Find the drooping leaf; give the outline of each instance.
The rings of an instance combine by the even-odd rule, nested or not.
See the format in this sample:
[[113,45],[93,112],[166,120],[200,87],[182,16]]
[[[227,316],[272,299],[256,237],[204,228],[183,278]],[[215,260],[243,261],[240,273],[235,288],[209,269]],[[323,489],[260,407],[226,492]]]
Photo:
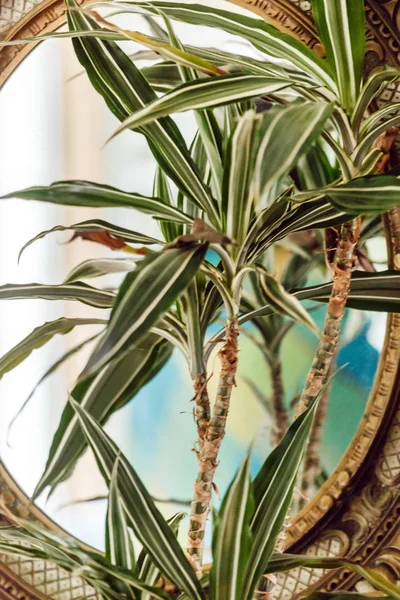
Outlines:
[[38,240],[42,239],[49,234],[57,232],[72,231],[74,232],[72,240],[79,238],[84,239],[88,239],[91,241],[104,242],[103,236],[105,232],[108,236],[106,246],[111,247],[112,240],[138,244],[152,245],[153,244],[162,244],[162,241],[156,239],[145,235],[107,222],[99,219],[92,219],[67,226],[59,225],[47,230],[41,232],[33,238],[28,241],[21,249],[18,258],[19,261],[24,251],[32,244]]
[[294,167],[302,154],[320,135],[326,122],[332,114],[332,105],[322,102],[299,102],[289,106],[272,108],[264,117],[263,133],[258,150],[255,171],[255,182],[256,194],[259,199],[266,195],[280,179]]
[[132,347],[137,345],[149,330],[184,290],[196,273],[204,258],[207,248],[207,243],[180,249],[173,249],[146,257],[140,264],[136,270],[128,288],[120,290],[116,305],[105,333],[91,356],[82,376],[87,377],[96,372],[104,365],[112,359],[123,354]]
[[185,83],[152,102],[126,119],[115,132],[114,136],[127,129],[137,128],[143,126],[169,114],[190,110],[203,109],[276,92],[292,85],[291,80],[265,75],[240,74],[198,79],[191,82]]
[[112,306],[116,295],[112,291],[98,289],[81,282],[75,282],[69,284],[49,285],[36,283],[20,284],[7,284],[0,287],[0,300],[19,299],[34,299],[57,300],[71,300],[78,301],[93,307],[106,309]]
[[400,123],[400,116],[399,112],[400,108],[400,102],[390,103],[379,110],[375,112],[364,121],[360,130],[360,135],[361,139],[353,154],[353,159],[356,165],[360,165],[370,150],[373,149],[378,137],[392,127],[397,127]]
[[[111,415],[131,400],[162,368],[169,359],[172,352],[172,345],[155,334],[151,334],[141,341],[139,346],[121,360],[112,362],[91,381],[76,385],[70,395],[103,425]],[[67,478],[86,447],[85,439],[79,426],[78,419],[68,403],[64,409],[58,428],[54,436],[47,461],[45,470],[35,490],[33,497],[37,497],[48,486],[54,487]]]
[[318,330],[316,325],[311,316],[296,297],[285,290],[282,284],[273,277],[267,273],[263,272],[260,275],[260,282],[265,295],[265,298],[273,308],[277,312],[294,320],[294,321],[302,324],[312,331],[314,334],[318,335]]
[[[85,69],[93,86],[101,95],[114,115],[121,121],[153,100],[157,96],[144,77],[130,59],[114,42],[91,38],[81,37],[73,41],[77,58]],[[201,179],[179,130],[171,119],[165,118],[140,129],[147,139],[149,147],[160,166],[190,200],[207,212],[215,225],[219,226],[219,218],[216,204],[207,187]],[[96,22],[85,14],[75,10],[66,12],[70,30],[92,31],[98,29]],[[74,0],[66,0],[67,6],[74,8],[80,7]]]
[[338,1],[324,0],[312,0],[312,8],[318,31],[325,48],[327,59],[337,82],[340,100],[343,106],[351,113],[359,96],[362,78],[362,71],[366,44],[365,33],[365,16],[363,0],[342,0]]
[[119,258],[121,259],[104,258],[100,259],[89,259],[81,263],[72,269],[63,283],[69,283],[88,278],[92,278],[102,276],[113,273],[119,273],[133,270],[136,266],[136,262],[131,259]]
[[191,24],[219,28],[231,34],[236,35],[250,42],[259,50],[268,55],[290,61],[299,71],[304,71],[318,82],[323,84],[332,90],[336,91],[336,86],[324,61],[302,43],[297,40],[292,36],[281,32],[263,20],[226,10],[221,10],[213,7],[200,4],[182,4],[179,0],[172,2],[155,1],[143,3],[137,2],[113,2],[108,4],[117,10],[120,5],[121,10],[136,12],[141,11],[157,14],[157,10],[162,10],[168,17]]
[[242,587],[243,579],[252,544],[252,537],[250,527],[250,521],[254,508],[250,477],[250,457],[248,453],[224,498],[213,534],[213,562],[210,575],[211,593],[212,600],[242,600]]
[[185,223],[190,223],[191,219],[176,208],[168,205],[159,199],[129,193],[107,185],[84,181],[71,180],[55,182],[49,186],[36,186],[13,192],[1,197],[1,199],[16,198],[46,202],[64,205],[95,207],[118,207],[133,208],[161,219],[165,219]]
[[76,326],[89,325],[106,325],[107,321],[103,319],[89,318],[62,318],[48,322],[34,329],[30,334],[0,358],[0,379],[8,372],[15,368],[22,362],[36,349],[40,348],[53,339],[55,335],[60,334],[64,335],[70,333]]
[[121,455],[116,445],[104,431],[95,419],[76,402],[72,401],[85,435],[95,455],[100,470],[107,484],[109,484],[113,465],[118,455],[120,456],[120,469],[117,481],[118,488],[130,527],[151,556],[154,562],[167,577],[195,600],[204,600],[205,597],[195,573],[168,524],[156,507],[150,495],[135,471],[125,457]]

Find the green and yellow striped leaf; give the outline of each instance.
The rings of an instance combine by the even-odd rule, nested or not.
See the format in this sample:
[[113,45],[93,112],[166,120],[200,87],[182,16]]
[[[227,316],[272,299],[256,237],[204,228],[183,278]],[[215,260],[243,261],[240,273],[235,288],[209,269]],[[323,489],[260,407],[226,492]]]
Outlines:
[[113,467],[109,484],[109,490],[106,520],[106,557],[111,564],[132,571],[135,567],[135,560],[132,540],[130,535],[121,497],[118,488],[118,473],[120,460],[118,455]]
[[37,283],[19,284],[7,284],[0,287],[0,300],[31,299],[60,300],[67,300],[78,301],[96,308],[111,308],[116,297],[112,291],[98,289],[81,282],[75,282],[69,284],[49,285]]
[[259,50],[264,53],[290,62],[298,69],[305,72],[320,84],[326,85],[331,91],[336,91],[336,85],[325,62],[303,44],[290,35],[281,32],[263,20],[226,10],[222,10],[202,3],[195,4],[183,3],[178,0],[172,2],[153,1],[144,3],[140,2],[106,3],[116,9],[120,6],[122,11],[141,12],[145,11],[154,14],[160,9],[170,18],[190,24],[218,28],[249,41]]
[[124,456],[120,454],[117,446],[104,431],[95,419],[73,400],[73,407],[77,414],[84,433],[95,455],[100,470],[107,484],[109,484],[113,466],[118,455],[120,456],[120,468],[117,481],[118,488],[129,524],[137,537],[146,549],[161,572],[194,600],[204,600],[205,596],[195,573],[168,524],[156,507],[149,493],[133,468]]
[[168,309],[184,290],[197,272],[204,258],[208,245],[203,244],[185,248],[170,249],[147,257],[139,264],[132,277],[126,280],[127,285],[121,288],[109,324],[104,334],[89,360],[82,377],[87,377],[95,373],[112,359],[122,355],[131,348],[137,345],[150,329]]
[[247,233],[252,215],[253,202],[254,196],[253,180],[255,157],[255,144],[257,131],[260,120],[254,111],[247,111],[240,119],[233,133],[229,149],[229,154],[225,171],[224,193],[223,200],[223,211],[226,216],[225,230],[228,236],[237,243],[241,243]]
[[64,283],[68,283],[81,280],[82,279],[100,277],[112,273],[119,273],[131,271],[136,267],[136,261],[131,259],[119,258],[121,259],[104,258],[100,259],[89,259],[81,263],[72,269],[64,281]]
[[112,237],[123,241],[129,243],[149,245],[156,244],[162,244],[163,242],[155,238],[150,237],[144,234],[115,225],[100,219],[92,219],[66,226],[58,225],[50,229],[41,232],[24,244],[19,253],[18,259],[19,261],[23,253],[30,245],[52,233],[68,231],[74,232],[77,237],[87,234],[102,234],[105,232]]
[[55,182],[49,186],[36,186],[13,192],[1,197],[0,199],[18,198],[28,200],[33,200],[58,204],[75,206],[116,208],[120,207],[136,209],[159,219],[165,219],[183,223],[191,223],[191,218],[178,209],[166,204],[160,199],[147,197],[122,191],[111,186],[85,181],[76,181],[72,180]]
[[309,433],[318,403],[317,399],[291,426],[278,446],[267,458],[253,482],[255,509],[251,522],[251,526],[253,534],[253,542],[244,579],[241,599],[246,600],[251,600],[261,577],[271,558],[276,542],[276,538],[280,531],[291,500],[298,469],[301,463],[308,440]]
[[[157,97],[155,92],[131,60],[114,42],[91,38],[80,37],[73,40],[75,50],[78,59],[86,71],[92,84],[104,99],[110,109],[121,122]],[[147,139],[149,147],[157,161],[166,173],[176,184],[181,191],[193,202],[208,213],[209,217],[215,226],[219,227],[219,218],[216,204],[207,187],[200,177],[179,129],[171,119],[165,118],[140,129]],[[98,29],[97,22],[81,12],[73,10],[67,12],[68,23],[70,30],[92,31]],[[75,0],[66,0],[67,7],[75,8],[79,6]]]
[[260,272],[260,283],[266,299],[277,313],[288,317],[298,323],[302,324],[312,331],[316,335],[318,335],[318,330],[316,325],[311,316],[296,297],[285,290],[284,286],[273,277],[265,272]]
[[242,587],[243,579],[252,544],[252,537],[250,527],[250,520],[254,510],[250,474],[250,455],[248,454],[239,469],[224,498],[213,534],[213,562],[210,575],[211,595],[211,600],[242,600]]
[[325,48],[327,59],[337,83],[340,102],[350,116],[359,97],[362,79],[362,73],[365,50],[365,16],[363,0],[312,0],[312,8],[318,31]]
[[107,321],[102,319],[90,318],[62,318],[46,323],[34,329],[30,334],[0,358],[0,379],[8,372],[15,368],[22,362],[36,349],[40,348],[53,339],[55,335],[60,334],[64,335],[70,333],[76,326],[89,325],[106,325]]
[[155,100],[126,119],[115,132],[113,137],[126,129],[135,129],[146,125],[160,118],[170,114],[190,110],[195,110],[213,107],[276,92],[292,85],[290,79],[266,75],[240,74],[198,79],[191,82],[185,83]]
[[273,108],[264,115],[263,133],[258,150],[255,169],[255,180],[256,196],[258,200],[267,195],[279,181],[285,175],[295,166],[301,156],[321,134],[326,122],[332,114],[333,106],[324,102],[299,102],[289,106]]
[[[172,344],[152,333],[142,340],[140,345],[121,360],[112,361],[94,379],[75,386],[71,393],[74,400],[79,402],[83,408],[102,424],[106,423],[111,415],[134,398],[138,391],[152,379],[162,368],[169,359],[172,353]],[[44,473],[36,487],[33,497],[37,497],[48,485],[53,488],[68,477],[86,447],[86,442],[79,425],[77,416],[68,403],[64,408],[58,428],[54,436],[48,457]]]

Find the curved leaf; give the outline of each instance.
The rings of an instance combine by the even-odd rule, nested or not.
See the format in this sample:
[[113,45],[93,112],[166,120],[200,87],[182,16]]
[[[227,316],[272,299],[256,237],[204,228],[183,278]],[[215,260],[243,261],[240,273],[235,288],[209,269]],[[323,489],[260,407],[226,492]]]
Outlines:
[[140,341],[149,330],[185,289],[198,270],[204,258],[208,245],[203,244],[186,248],[169,250],[148,256],[139,264],[132,277],[126,280],[127,285],[121,288],[107,329],[85,367],[82,378],[90,376],[112,359],[123,354],[133,346],[137,346]]
[[[101,95],[114,115],[121,121],[156,98],[156,94],[139,70],[130,59],[114,42],[91,38],[80,38],[73,41],[77,58],[85,69],[93,86]],[[202,180],[188,150],[183,137],[174,122],[170,118],[165,118],[140,129],[147,139],[149,147],[157,161],[166,173],[189,199],[208,213],[215,226],[219,226],[219,217],[216,204],[208,188]],[[81,30],[92,31],[98,29],[96,22],[83,13],[74,10],[66,12],[70,30]],[[80,7],[75,0],[66,0],[67,6],[74,8]]]
[[[103,425],[112,414],[133,399],[140,389],[150,381],[162,368],[169,359],[172,353],[172,344],[154,334],[149,334],[141,343],[139,347],[128,354],[121,360],[112,362],[92,380],[76,385],[70,395]],[[45,470],[35,490],[33,497],[37,497],[47,486],[53,487],[68,478],[76,462],[82,454],[86,447],[86,442],[79,425],[77,417],[69,403],[64,409],[57,431],[54,436],[47,461]]]
[[109,487],[108,502],[106,520],[106,556],[113,565],[132,571],[135,566],[135,560],[132,542],[129,532],[126,517],[118,487],[118,479],[119,459],[118,455],[111,473]]
[[30,245],[52,233],[58,232],[71,231],[75,232],[74,238],[83,236],[86,234],[102,234],[105,232],[112,238],[126,242],[138,244],[152,245],[153,244],[162,244],[163,242],[154,238],[145,235],[107,222],[99,219],[93,219],[66,226],[58,225],[50,229],[41,232],[33,238],[28,241],[21,249],[19,253],[18,260],[19,261],[23,253]]
[[103,258],[101,259],[89,259],[81,263],[71,270],[63,283],[68,283],[81,280],[81,279],[97,277],[113,273],[132,271],[136,267],[136,263],[134,260],[121,258],[122,259]]
[[20,284],[7,284],[0,287],[0,300],[7,299],[34,299],[57,300],[74,300],[98,308],[111,308],[116,297],[114,293],[110,291],[98,289],[81,282],[76,282],[68,284],[49,285],[36,283]]
[[183,223],[191,223],[192,219],[178,209],[164,203],[159,199],[129,193],[107,185],[77,180],[55,182],[49,186],[37,186],[15,191],[1,197],[0,199],[18,198],[28,200],[33,200],[64,205],[95,207],[118,207],[133,208],[161,219],[165,219]]
[[143,126],[169,114],[191,110],[208,108],[272,93],[293,85],[290,80],[266,75],[241,74],[198,79],[185,83],[152,102],[126,119],[117,129],[112,137],[127,129],[133,129]]
[[51,340],[55,335],[60,334],[64,335],[70,333],[76,326],[87,325],[106,325],[107,321],[102,319],[86,318],[61,318],[54,321],[48,322],[34,329],[30,334],[0,358],[0,379],[8,372],[15,368],[22,362],[35,350],[43,346]]
[[251,43],[261,52],[289,61],[298,69],[307,73],[320,83],[335,91],[336,86],[324,61],[302,43],[290,35],[281,32],[263,20],[226,10],[221,10],[207,5],[183,3],[179,0],[172,2],[155,1],[151,2],[114,2],[106,4],[117,10],[119,6],[123,11],[142,12],[150,12],[156,15],[158,10],[162,10],[168,17],[191,24],[219,28],[227,32],[245,39]]
[[118,455],[120,456],[120,469],[117,484],[129,524],[158,567],[167,577],[195,600],[204,600],[205,596],[195,573],[169,526],[157,508],[142,482],[128,461],[119,451],[115,444],[96,421],[76,402],[72,400],[73,406],[85,435],[95,455],[100,470],[108,486],[113,466]]

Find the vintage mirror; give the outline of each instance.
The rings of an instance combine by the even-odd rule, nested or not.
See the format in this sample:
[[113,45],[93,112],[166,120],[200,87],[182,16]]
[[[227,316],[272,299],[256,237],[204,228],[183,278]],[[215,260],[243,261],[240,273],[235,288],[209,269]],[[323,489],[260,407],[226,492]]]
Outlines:
[[[400,538],[398,533],[400,509],[400,459],[398,403],[398,370],[400,335],[400,315],[366,314],[361,316],[349,311],[343,343],[338,356],[338,367],[352,359],[351,367],[335,381],[321,440],[316,440],[318,471],[306,498],[299,496],[299,511],[293,513],[286,541],[290,551],[330,556],[348,555],[363,563],[374,562],[390,579],[400,579]],[[38,183],[42,185],[61,178],[101,179],[109,184],[127,188],[131,186],[131,164],[136,164],[144,192],[152,173],[145,144],[132,146],[123,136],[102,150],[102,146],[115,124],[83,75],[67,41],[53,40],[34,48],[30,45],[5,46],[0,50],[0,129],[2,141],[0,152],[0,193]],[[77,371],[73,361],[44,383],[14,424],[12,419],[41,376],[69,347],[62,338],[0,382],[2,400],[0,484],[0,499],[10,510],[56,529],[62,528],[92,546],[102,547],[105,504],[102,500],[75,504],[81,499],[105,495],[105,487],[93,473],[90,457],[85,457],[68,483],[47,502],[40,497],[36,506],[29,503],[29,496],[43,468],[49,446],[65,400],[64,393]],[[174,484],[190,463],[190,433],[178,442],[186,448],[182,463],[182,446],[176,447],[157,434],[162,420],[174,419],[178,425],[191,418],[186,403],[191,394],[178,360],[157,381],[151,392],[144,390],[138,400],[123,409],[110,423],[110,429],[139,469],[163,457],[166,465],[180,461]],[[79,241],[69,245],[40,242],[23,256],[17,271],[17,251],[32,236],[61,222],[71,223],[93,216],[85,209],[27,206],[18,200],[0,204],[0,283],[33,279],[59,281],[74,264],[82,248]],[[0,556],[0,598],[30,599],[50,597],[65,600],[91,595],[79,577],[74,577],[46,562]],[[263,359],[251,345],[251,339],[243,339],[243,366],[239,376],[247,384],[248,404],[233,415],[233,429],[226,439],[226,453],[234,463],[259,430],[254,452],[262,457],[273,427],[258,392]],[[28,37],[61,29],[65,24],[62,2],[0,0],[0,37],[5,41]],[[400,22],[398,2],[367,0],[368,46],[365,68],[368,72],[380,64],[399,65]],[[251,1],[228,5],[233,10],[251,10],[280,29],[294,35],[319,54],[323,53],[311,19],[309,3],[297,0]],[[273,593],[275,598],[290,599],[318,586],[324,590],[343,589],[368,591],[367,585],[345,569],[332,574],[320,570],[297,569],[279,576]],[[1,355],[39,323],[60,316],[57,306],[43,309],[40,303],[3,303],[0,309]],[[288,372],[282,374],[288,398],[297,396],[312,356],[313,342],[295,327],[284,351]],[[375,249],[380,263],[399,268],[400,213],[394,209],[384,217],[384,234]],[[168,500],[170,509],[189,498],[190,490],[183,487],[181,498],[171,500],[171,481],[167,477],[148,482],[157,497]],[[154,422],[154,439],[149,445],[139,424],[162,412]],[[168,398],[168,410],[158,408],[158,394],[165,391],[167,379],[175,382]],[[398,101],[398,90],[394,85],[385,89],[378,103]],[[184,116],[178,119],[180,127],[190,135],[191,121]],[[193,29],[181,29],[182,41],[193,40]],[[202,33],[196,43],[206,46],[216,42]],[[217,46],[236,43],[222,34]],[[124,225],[124,213],[116,211],[113,219]],[[299,355],[296,349],[300,343],[305,350]],[[144,219],[150,235],[153,225]],[[74,334],[72,344],[79,343],[80,337]],[[83,307],[79,315],[91,314]],[[282,247],[282,261],[288,250]]]

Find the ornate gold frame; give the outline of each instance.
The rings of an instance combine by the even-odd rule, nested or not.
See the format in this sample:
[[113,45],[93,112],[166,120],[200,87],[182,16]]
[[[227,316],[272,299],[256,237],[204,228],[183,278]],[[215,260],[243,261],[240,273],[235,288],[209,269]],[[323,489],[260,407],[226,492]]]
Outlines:
[[[288,531],[288,547],[291,551],[330,556],[347,555],[362,563],[374,564],[393,580],[400,578],[400,315],[389,315],[385,343],[375,383],[363,419],[351,445],[337,468],[316,496],[294,519]],[[0,555],[0,599],[35,600],[56,597],[60,600],[70,600],[84,594],[91,596],[90,591],[79,577],[74,577],[44,561],[15,560]],[[55,30],[65,22],[61,0],[0,0],[0,39],[6,40],[31,36]],[[400,0],[365,0],[368,29],[368,48],[365,67],[367,71],[383,63],[400,66]],[[280,29],[298,38],[319,54],[324,54],[310,15],[308,0],[230,0],[257,13]],[[344,569],[331,573],[318,570],[297,569],[279,576],[273,595],[280,600],[295,597],[317,586],[326,590],[353,589],[360,585],[359,577]],[[32,506],[0,462],[0,499],[12,510],[19,514],[39,521],[53,529],[58,529],[41,511]],[[0,87],[33,47],[33,46],[5,46],[0,52]],[[386,231],[391,264],[400,267],[400,211],[393,210],[386,217]],[[378,103],[400,101],[400,89],[393,85],[384,92]]]

